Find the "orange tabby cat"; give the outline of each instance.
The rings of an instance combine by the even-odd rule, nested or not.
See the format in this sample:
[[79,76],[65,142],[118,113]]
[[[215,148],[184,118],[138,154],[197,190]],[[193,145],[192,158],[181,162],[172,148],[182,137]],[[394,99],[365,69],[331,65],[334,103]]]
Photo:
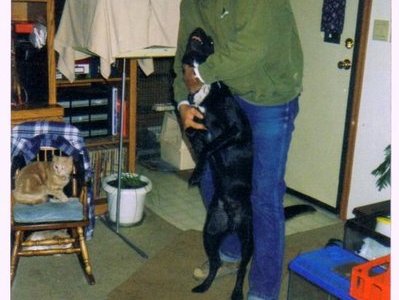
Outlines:
[[73,162],[72,157],[66,157],[54,156],[52,162],[34,162],[22,168],[16,177],[15,184],[15,188],[13,191],[13,195],[16,203],[29,204],[39,204],[48,201],[48,196],[51,195],[63,202],[68,201],[68,197],[64,194],[63,189],[69,182],[73,166]]

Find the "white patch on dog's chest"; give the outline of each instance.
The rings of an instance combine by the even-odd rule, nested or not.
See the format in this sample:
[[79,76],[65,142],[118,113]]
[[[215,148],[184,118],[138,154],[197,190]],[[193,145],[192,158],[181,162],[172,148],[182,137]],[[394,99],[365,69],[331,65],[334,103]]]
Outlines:
[[194,104],[198,107],[200,107],[201,104],[208,94],[209,94],[211,86],[207,84],[204,84],[199,91],[194,94],[193,99]]
[[205,107],[201,106],[196,106],[199,110],[201,113],[205,115],[206,114],[206,110]]

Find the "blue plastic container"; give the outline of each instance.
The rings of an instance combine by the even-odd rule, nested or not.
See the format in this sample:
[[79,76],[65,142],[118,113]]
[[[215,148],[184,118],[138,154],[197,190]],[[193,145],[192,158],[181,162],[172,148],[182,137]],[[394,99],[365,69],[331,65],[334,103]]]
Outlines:
[[291,261],[288,266],[290,273],[289,277],[288,300],[309,300],[318,299],[316,300],[331,299],[354,300],[349,296],[350,278],[351,269],[355,265],[365,262],[366,260],[355,254],[338,246],[329,246],[324,248],[301,254]]

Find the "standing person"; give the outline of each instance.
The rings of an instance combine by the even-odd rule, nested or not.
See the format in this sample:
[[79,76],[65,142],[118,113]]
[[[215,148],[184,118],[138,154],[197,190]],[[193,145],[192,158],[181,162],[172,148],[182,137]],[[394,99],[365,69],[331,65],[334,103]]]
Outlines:
[[[194,117],[204,117],[186,101],[188,92],[193,93],[199,90],[203,83],[222,81],[229,86],[232,92],[249,119],[253,133],[253,149],[254,153],[253,174],[253,189],[251,198],[253,210],[254,240],[254,254],[249,274],[249,285],[248,300],[267,299],[278,299],[281,282],[284,251],[284,242],[285,228],[283,206],[283,199],[286,188],[284,179],[287,156],[298,108],[298,97],[302,89],[303,57],[298,33],[289,0],[182,0],[180,10],[180,22],[178,44],[174,67],[177,76],[174,83],[175,97],[184,128],[192,127],[198,129],[206,130],[201,124],[194,122]],[[196,27],[200,27],[213,38],[215,53],[208,58],[206,62],[194,68],[187,65],[182,65],[181,61],[189,35]],[[216,276],[221,276],[235,271],[235,264],[240,258],[240,243],[236,235],[227,236],[221,246],[220,253],[223,264]],[[207,168],[202,177],[200,187],[205,206],[209,205],[213,192],[212,172]],[[208,272],[207,263],[194,270],[194,276],[199,279],[205,278]]]

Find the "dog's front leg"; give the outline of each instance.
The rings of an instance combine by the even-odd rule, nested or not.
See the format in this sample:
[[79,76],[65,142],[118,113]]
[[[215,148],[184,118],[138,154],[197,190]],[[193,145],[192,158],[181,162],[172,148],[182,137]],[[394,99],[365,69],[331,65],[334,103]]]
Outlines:
[[202,152],[205,156],[209,157],[210,156],[214,153],[236,142],[240,134],[240,130],[237,126],[233,125],[226,130],[221,134],[207,144],[205,146]]
[[[232,126],[224,133],[220,135],[213,140],[209,143],[205,145],[199,155],[193,172],[189,180],[189,185],[195,185],[199,183],[206,163],[212,156],[212,155],[216,153],[220,150],[232,144],[237,140],[237,136],[239,133],[238,127]],[[219,171],[221,170],[216,170]]]
[[238,127],[232,127],[225,133],[220,135],[212,141],[206,145],[199,154],[196,163],[196,165],[191,176],[189,180],[189,185],[195,185],[199,183],[207,161],[211,158],[212,154],[223,148],[228,146],[235,141],[238,133]]
[[204,152],[202,152],[197,159],[195,167],[189,179],[189,183],[190,185],[194,185],[199,184],[202,175],[205,168],[206,163],[208,159],[207,158],[207,154]]

